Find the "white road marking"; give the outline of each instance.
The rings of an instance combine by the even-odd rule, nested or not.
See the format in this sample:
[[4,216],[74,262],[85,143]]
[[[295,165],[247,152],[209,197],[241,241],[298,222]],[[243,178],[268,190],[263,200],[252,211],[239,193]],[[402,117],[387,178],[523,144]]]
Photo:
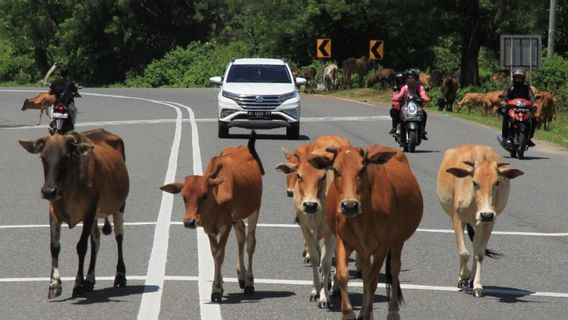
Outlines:
[[[561,232],[557,233],[554,232],[550,233],[528,232],[504,231],[496,231],[492,231],[492,235],[520,236],[541,237],[568,237],[568,233]],[[37,225],[33,225],[0,225],[0,229],[8,229],[31,228],[48,228],[49,224]],[[256,227],[279,228],[299,228],[299,225],[295,224],[267,224],[259,223]],[[453,229],[428,229],[418,228],[416,232],[453,234],[454,233]],[[124,226],[134,226],[155,225],[157,222],[125,222]],[[183,222],[179,221],[171,221],[169,225],[183,225]],[[99,226],[103,226],[103,224],[99,222]],[[80,228],[83,224],[78,224]]]
[[[568,293],[560,292],[551,292],[524,290],[518,289],[496,288],[485,288],[484,291],[490,294],[496,294],[508,296],[528,296],[541,297],[568,298]],[[312,286],[312,280],[306,280],[270,279],[255,279],[255,283],[259,284],[276,285],[287,285]],[[401,284],[402,289],[409,290],[434,291],[451,292],[460,292],[456,287],[446,286],[417,285],[413,284]],[[0,283],[15,283],[38,282],[45,282],[49,281],[49,277],[26,278],[20,277],[18,278],[0,278]],[[201,281],[199,276],[164,276],[164,281]],[[363,287],[362,280],[349,280],[349,287]],[[97,281],[114,281],[114,276],[97,276]],[[131,276],[127,279],[134,281],[142,281],[146,280],[146,276]],[[224,278],[224,282],[237,283],[238,278]],[[61,280],[67,282],[75,281],[75,277],[62,277]],[[385,284],[380,283],[376,286],[379,288],[385,288]]]

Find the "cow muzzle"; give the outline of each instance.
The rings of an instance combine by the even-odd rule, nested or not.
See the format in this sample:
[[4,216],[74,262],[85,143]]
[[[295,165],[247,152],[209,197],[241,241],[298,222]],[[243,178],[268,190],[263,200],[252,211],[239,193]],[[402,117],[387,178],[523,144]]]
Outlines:
[[495,213],[493,212],[481,212],[480,214],[480,218],[482,222],[490,222],[494,221],[495,217]]
[[47,200],[53,200],[57,198],[59,194],[58,193],[58,189],[55,187],[42,187],[41,190],[42,197]]
[[306,201],[302,203],[303,207],[303,211],[308,214],[312,214],[317,213],[320,207],[318,203],[316,202],[310,201]]
[[358,201],[348,200],[350,201],[342,201],[340,205],[341,210],[342,214],[343,214],[348,217],[353,216],[354,216],[360,213],[360,205]]
[[184,226],[185,228],[194,229],[196,228],[196,220],[194,219],[184,219]]

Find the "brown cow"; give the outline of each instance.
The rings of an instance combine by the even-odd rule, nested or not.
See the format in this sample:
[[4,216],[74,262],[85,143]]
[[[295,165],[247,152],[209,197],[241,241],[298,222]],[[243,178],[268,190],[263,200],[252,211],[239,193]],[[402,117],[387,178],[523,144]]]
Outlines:
[[468,108],[468,113],[471,113],[471,108],[474,106],[479,105],[483,105],[484,94],[482,93],[466,93],[463,97],[458,103],[458,107],[457,111],[459,112],[465,106],[469,107]]
[[326,66],[323,72],[323,81],[325,86],[325,90],[328,91],[336,90],[337,88],[337,78],[339,70],[337,64],[333,63],[327,66]]
[[[122,287],[126,285],[125,268],[122,251],[123,233],[123,218],[125,203],[129,190],[129,181],[127,169],[125,164],[124,145],[121,138],[102,129],[97,129],[78,133],[74,132],[64,135],[45,136],[36,140],[20,140],[19,142],[29,153],[41,153],[44,170],[44,184],[41,190],[42,197],[49,201],[51,240],[52,270],[48,296],[49,300],[60,295],[62,290],[58,264],[61,224],[65,221],[72,229],[78,222],[83,222],[82,234],[77,245],[77,251],[79,258],[79,265],[72,296],[83,296],[86,291],[91,291],[95,284],[95,267],[100,238],[100,233],[96,223],[97,218],[106,218],[103,233],[108,234],[112,231],[107,216],[113,215],[118,253],[118,258],[114,287]],[[91,237],[91,259],[86,279],[83,278],[83,266],[88,244],[89,236]]]
[[305,92],[308,92],[309,89],[312,93],[317,86],[316,80],[316,76],[317,70],[313,67],[303,67],[301,71],[301,74],[306,80],[305,88]]
[[48,110],[50,106],[51,108],[55,102],[55,96],[51,95],[47,92],[42,92],[33,98],[29,99],[25,99],[23,105],[21,109],[23,111],[30,109],[40,110],[39,119],[36,125],[40,125],[42,119],[42,115],[44,112],[49,119],[50,117]]
[[541,91],[536,100],[537,104],[536,118],[537,122],[537,128],[540,129],[544,124],[544,130],[550,130],[550,124],[552,120],[556,118],[556,98],[549,92],[545,91]]
[[[296,156],[299,161],[297,163],[291,162],[279,164],[276,169],[287,175],[295,174],[296,178],[294,189],[294,207],[307,247],[313,275],[310,301],[318,301],[318,306],[325,309],[328,305],[329,297],[328,286],[331,282],[331,266],[333,250],[335,246],[335,236],[325,221],[324,210],[327,189],[332,179],[323,169],[317,169],[310,165],[307,159],[308,154],[315,155],[325,154],[328,147],[338,148],[351,146],[350,142],[343,137],[332,135],[321,136],[310,144],[305,153]],[[320,271],[323,282],[320,282]]]
[[[282,151],[286,159],[290,165],[297,165],[300,160],[300,156],[307,154],[307,151],[310,146],[309,142],[308,144],[303,144],[297,147],[294,153],[289,152],[286,148],[282,148]],[[293,197],[296,180],[297,175],[295,172],[288,174],[286,175],[287,197]]]
[[499,96],[503,94],[503,91],[493,91],[486,93],[483,99],[483,114],[487,114],[491,111],[495,113],[497,109],[501,106],[501,102],[502,100]]
[[423,211],[423,200],[419,186],[405,155],[393,148],[376,145],[367,148],[349,147],[336,150],[328,148],[328,152],[335,152],[336,156],[332,158],[328,155],[310,156],[309,162],[317,169],[331,169],[335,177],[328,191],[326,202],[326,217],[331,229],[336,231],[336,256],[337,280],[341,293],[341,309],[344,319],[355,319],[347,290],[348,275],[347,260],[351,252],[355,250],[361,263],[363,279],[363,300],[359,319],[373,319],[373,302],[378,280],[379,272],[386,257],[387,298],[389,298],[389,319],[398,319],[399,306],[403,299],[399,278],[401,267],[401,255],[404,242],[412,236],[420,223]]
[[372,87],[375,83],[380,83],[382,88],[384,88],[389,85],[393,78],[395,73],[394,69],[387,68],[383,68],[383,69],[376,70],[372,76],[370,78],[367,83],[367,87]]
[[372,66],[372,63],[367,56],[363,56],[359,58],[352,57],[343,61],[342,65],[343,75],[343,86],[346,90],[351,87],[351,75],[355,73],[359,75],[359,87],[363,89],[364,78],[368,73]]
[[[262,192],[262,177],[264,170],[255,148],[256,135],[253,129],[247,146],[243,145],[225,148],[218,156],[214,156],[209,162],[207,169],[203,176],[194,175],[186,176],[184,182],[177,182],[164,185],[159,189],[171,193],[176,194],[181,192],[185,204],[184,227],[194,229],[198,225],[202,226],[209,239],[215,266],[211,297],[212,302],[221,302],[223,293],[223,279],[221,273],[221,269],[224,258],[226,243],[232,227],[234,226],[238,245],[237,273],[239,284],[246,294],[254,294],[254,279],[252,265],[256,242],[255,230],[258,221]],[[245,241],[247,245],[248,261],[248,269],[244,265],[244,251]],[[244,223],[243,219],[247,219],[247,228]]]
[[439,111],[442,111],[445,107],[447,111],[452,111],[452,108],[455,101],[458,87],[458,81],[450,75],[447,76],[442,79],[441,92],[442,96],[438,100],[438,105]]
[[[452,220],[460,263],[458,289],[468,285],[473,273],[473,296],[478,297],[483,296],[483,288],[481,282],[482,261],[485,255],[492,257],[495,253],[486,249],[496,218],[504,209],[508,200],[510,185],[509,181],[523,174],[521,170],[508,168],[508,164],[489,146],[466,144],[447,150],[444,155],[438,172],[437,191],[438,197],[443,209]],[[468,267],[469,254],[464,242],[464,228],[466,224],[473,243],[474,262],[471,274]]]
[[420,73],[419,77],[419,81],[422,86],[424,86],[424,88],[429,89],[431,86],[431,76],[425,73]]

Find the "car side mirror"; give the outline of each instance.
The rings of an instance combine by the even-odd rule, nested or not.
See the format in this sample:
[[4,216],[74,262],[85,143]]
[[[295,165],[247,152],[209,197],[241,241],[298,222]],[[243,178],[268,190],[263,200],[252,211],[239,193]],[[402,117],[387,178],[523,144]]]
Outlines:
[[306,84],[307,82],[308,81],[304,78],[300,77],[296,77],[295,80],[297,86],[301,86]]
[[214,76],[214,77],[209,78],[209,81],[214,84],[217,85],[221,85],[223,80],[222,81],[222,77],[218,76]]

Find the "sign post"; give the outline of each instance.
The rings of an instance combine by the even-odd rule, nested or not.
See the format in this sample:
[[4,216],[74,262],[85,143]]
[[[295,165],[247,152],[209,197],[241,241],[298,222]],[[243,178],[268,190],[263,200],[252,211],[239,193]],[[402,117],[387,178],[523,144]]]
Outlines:
[[316,43],[317,49],[317,58],[330,58],[331,56],[331,39],[317,39]]
[[540,35],[500,35],[500,69],[510,69],[511,78],[513,68],[523,68],[532,71],[533,68],[537,69],[541,67],[542,40]]

